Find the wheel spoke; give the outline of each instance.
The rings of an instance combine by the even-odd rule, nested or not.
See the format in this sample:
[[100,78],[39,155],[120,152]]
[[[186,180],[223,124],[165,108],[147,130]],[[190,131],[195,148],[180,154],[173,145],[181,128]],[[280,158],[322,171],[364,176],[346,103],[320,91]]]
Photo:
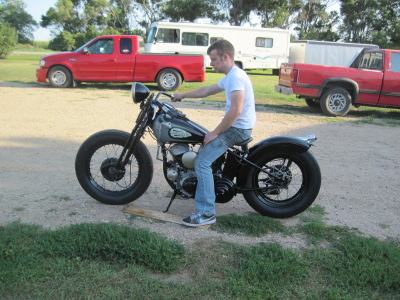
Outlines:
[[[128,161],[128,163],[123,171],[113,169],[113,163],[117,161],[123,149],[123,146],[114,144],[109,145],[105,145],[96,150],[91,159],[89,168],[93,185],[100,190],[111,192],[118,192],[126,190],[132,187],[136,180],[138,175],[138,164],[133,154]],[[110,176],[105,176],[103,172],[106,172]],[[104,167],[104,163],[107,162],[105,169]]]
[[259,192],[261,197],[268,201],[276,201],[278,202],[289,201],[297,195],[303,186],[303,176],[300,168],[293,160],[285,158],[277,158],[268,162],[263,166],[263,170],[266,170],[274,176],[270,176],[262,172],[258,172],[258,187],[264,188],[265,186],[266,190]]

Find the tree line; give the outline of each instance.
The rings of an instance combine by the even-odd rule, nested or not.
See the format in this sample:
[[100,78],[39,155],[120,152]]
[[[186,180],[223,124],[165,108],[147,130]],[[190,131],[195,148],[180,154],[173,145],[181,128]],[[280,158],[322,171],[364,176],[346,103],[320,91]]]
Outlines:
[[13,31],[19,42],[32,40],[32,32],[38,26],[49,28],[54,36],[50,43],[50,48],[56,50],[71,50],[81,45],[95,36],[109,34],[135,34],[144,35],[152,22],[160,20],[175,21],[193,21],[199,18],[208,18],[215,24],[226,22],[232,25],[240,26],[257,20],[262,27],[273,27],[291,29],[293,33],[293,39],[305,39],[377,44],[382,48],[400,49],[400,0],[205,0],[201,1],[195,0],[60,0],[43,15],[38,25],[24,9],[25,5],[22,0],[0,0],[0,37],[2,30]]

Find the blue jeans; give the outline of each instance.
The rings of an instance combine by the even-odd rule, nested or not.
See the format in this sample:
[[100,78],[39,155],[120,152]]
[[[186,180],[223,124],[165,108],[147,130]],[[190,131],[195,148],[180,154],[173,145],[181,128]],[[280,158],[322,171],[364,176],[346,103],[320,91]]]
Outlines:
[[216,198],[215,194],[214,181],[211,165],[218,158],[225,153],[228,148],[247,139],[251,136],[252,129],[241,129],[233,127],[230,127],[216,138],[204,146],[199,149],[198,155],[195,161],[195,169],[198,181],[196,190],[195,199],[196,213],[211,215],[215,214],[215,202]]

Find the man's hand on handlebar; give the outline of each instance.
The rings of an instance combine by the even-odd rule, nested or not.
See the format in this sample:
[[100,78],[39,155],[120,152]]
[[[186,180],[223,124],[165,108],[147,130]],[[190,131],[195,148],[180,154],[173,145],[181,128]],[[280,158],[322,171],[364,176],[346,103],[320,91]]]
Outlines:
[[182,100],[183,98],[183,94],[181,93],[177,93],[171,96],[173,97],[171,98],[172,102],[177,102]]

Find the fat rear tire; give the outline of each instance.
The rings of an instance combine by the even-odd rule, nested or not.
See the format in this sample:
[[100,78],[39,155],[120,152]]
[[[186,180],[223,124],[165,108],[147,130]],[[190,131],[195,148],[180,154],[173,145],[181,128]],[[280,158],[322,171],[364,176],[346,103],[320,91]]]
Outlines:
[[129,203],[140,197],[148,188],[151,182],[153,174],[153,163],[149,152],[145,145],[140,141],[138,142],[134,152],[121,175],[113,173],[111,168],[118,159],[130,135],[125,132],[117,130],[106,130],[95,134],[88,138],[81,146],[77,154],[75,162],[75,168],[77,179],[84,190],[92,197],[98,201],[106,204],[115,205],[120,205]]
[[[274,181],[273,177],[269,176],[258,169],[253,167],[249,170],[247,180],[245,187],[253,190],[243,192],[244,197],[250,206],[262,215],[277,218],[286,218],[294,216],[306,210],[314,201],[318,195],[321,183],[321,176],[320,169],[317,162],[311,153],[307,152],[295,153],[279,152],[262,154],[252,160],[256,164],[264,169],[280,177],[285,178],[285,181]],[[279,185],[287,187],[272,189],[261,189],[269,186],[279,186]],[[288,164],[289,160],[292,163]]]

